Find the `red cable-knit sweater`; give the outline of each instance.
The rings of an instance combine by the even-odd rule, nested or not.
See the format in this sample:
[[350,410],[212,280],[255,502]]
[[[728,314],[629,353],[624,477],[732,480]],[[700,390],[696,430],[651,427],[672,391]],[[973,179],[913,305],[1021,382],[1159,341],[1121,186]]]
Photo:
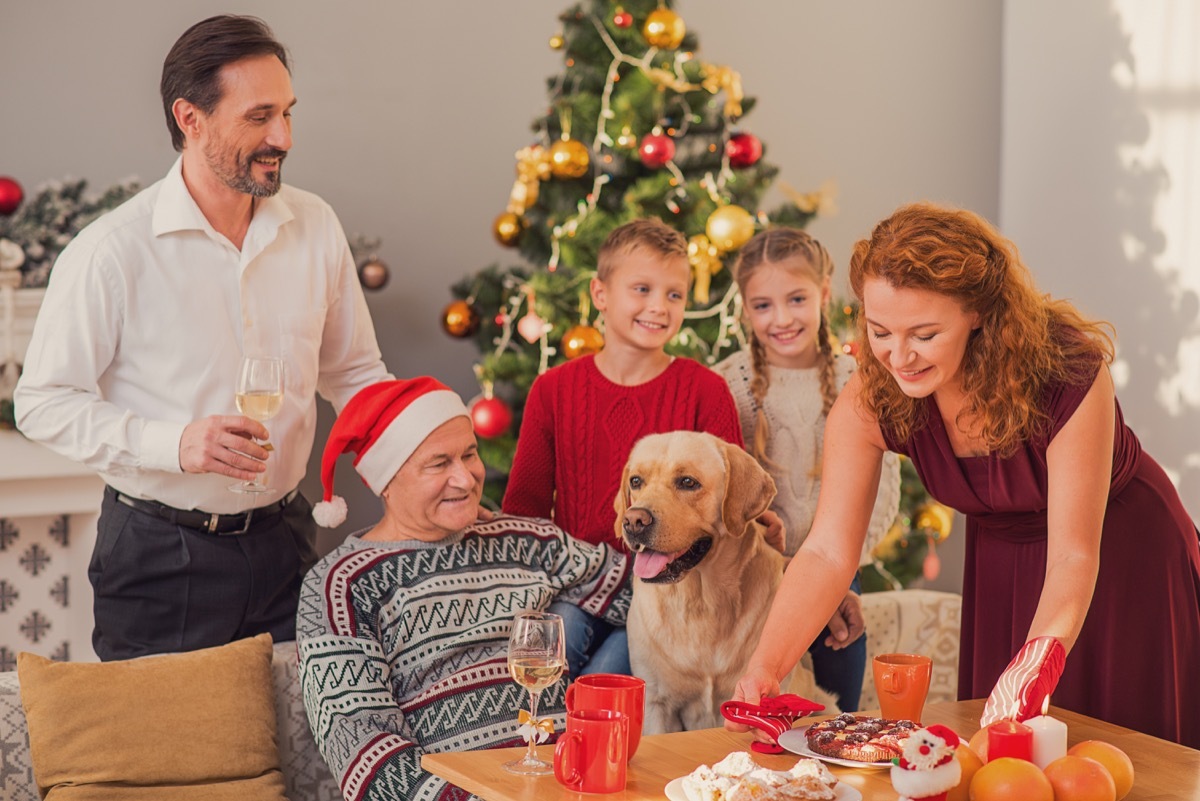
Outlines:
[[737,409],[724,380],[711,370],[688,358],[676,358],[660,376],[634,387],[616,384],[603,376],[589,354],[555,367],[535,380],[527,400],[512,469],[502,507],[506,514],[550,518],[562,529],[590,543],[607,543],[624,550],[614,531],[616,517],[613,504],[623,469],[634,443],[645,435],[681,430],[708,432],[743,447]]

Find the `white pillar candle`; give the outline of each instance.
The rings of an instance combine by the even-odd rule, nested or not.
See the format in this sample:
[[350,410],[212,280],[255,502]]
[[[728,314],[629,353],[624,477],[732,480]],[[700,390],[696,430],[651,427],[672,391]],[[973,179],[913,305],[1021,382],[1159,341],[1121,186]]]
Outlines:
[[1027,719],[1024,724],[1033,731],[1032,746],[1032,762],[1042,769],[1055,760],[1067,754],[1067,727],[1065,723],[1046,714],[1048,710],[1048,697],[1043,704],[1043,715]]

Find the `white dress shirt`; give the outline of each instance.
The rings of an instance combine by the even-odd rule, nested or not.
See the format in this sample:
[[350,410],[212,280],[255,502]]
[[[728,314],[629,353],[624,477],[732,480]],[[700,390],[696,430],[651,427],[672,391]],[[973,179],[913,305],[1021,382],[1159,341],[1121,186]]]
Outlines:
[[[181,158],[164,178],[84,229],[57,258],[34,330],[15,398],[17,425],[28,437],[92,468],[119,492],[184,509],[230,514],[277,500],[301,481],[313,446],[318,392],[339,410],[363,386],[388,378],[344,233],[332,209],[317,196],[285,185],[272,198],[258,199],[241,251],[208,223],[183,182]],[[232,478],[215,474],[183,474],[178,460],[183,427],[208,415],[238,415],[234,392],[242,355],[281,356],[285,363],[285,390],[282,411],[266,424],[274,447],[264,480],[276,493],[251,497],[228,491]]]

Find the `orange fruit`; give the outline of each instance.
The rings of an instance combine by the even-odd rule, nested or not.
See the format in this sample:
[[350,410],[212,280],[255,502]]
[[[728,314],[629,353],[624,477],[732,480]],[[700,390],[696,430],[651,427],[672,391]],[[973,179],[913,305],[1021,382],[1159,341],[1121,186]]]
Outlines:
[[961,767],[961,779],[958,785],[948,792],[946,801],[968,801],[971,781],[975,774],[984,764],[978,755],[969,747],[961,744],[955,751],[955,757]]
[[975,773],[969,788],[970,801],[1049,801],[1055,801],[1053,787],[1042,771],[1031,762],[1009,757],[1002,757],[987,763]]
[[1112,776],[1106,767],[1096,760],[1080,756],[1066,755],[1048,764],[1044,770],[1045,775],[1052,785],[1056,801],[1116,801],[1116,786]]
[[1125,797],[1133,786],[1135,776],[1132,762],[1126,753],[1117,747],[1099,740],[1086,740],[1068,749],[1068,754],[1094,759],[1108,769],[1115,783],[1117,801]]
[[969,740],[968,745],[983,762],[987,762],[987,753],[988,739],[987,728],[985,727],[976,732]]

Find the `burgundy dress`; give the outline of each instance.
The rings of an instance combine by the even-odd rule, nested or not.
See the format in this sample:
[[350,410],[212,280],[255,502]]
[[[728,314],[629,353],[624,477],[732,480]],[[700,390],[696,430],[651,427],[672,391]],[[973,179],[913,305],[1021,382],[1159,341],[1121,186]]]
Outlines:
[[[1200,749],[1200,548],[1197,531],[1169,479],[1126,425],[1117,404],[1112,479],[1102,534],[1099,572],[1091,607],[1051,702],[1055,705]],[[927,398],[928,420],[904,445],[887,438],[889,449],[909,456],[931,496],[966,515],[967,522],[959,683],[959,699],[988,697],[1000,674],[1025,641],[1044,583],[1047,548],[1047,444],[1077,409],[1091,384],[1049,387],[1043,402],[1053,421],[1049,436],[1031,441],[1006,460],[992,455],[962,458],[955,456],[933,397]]]

